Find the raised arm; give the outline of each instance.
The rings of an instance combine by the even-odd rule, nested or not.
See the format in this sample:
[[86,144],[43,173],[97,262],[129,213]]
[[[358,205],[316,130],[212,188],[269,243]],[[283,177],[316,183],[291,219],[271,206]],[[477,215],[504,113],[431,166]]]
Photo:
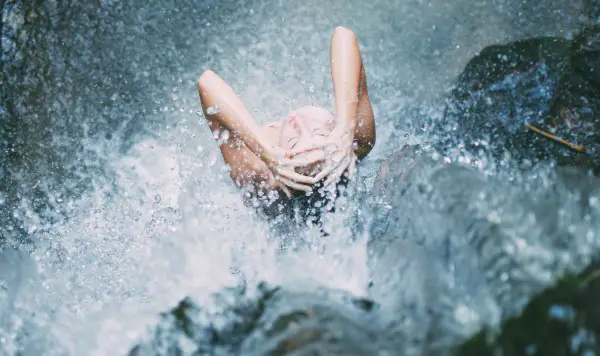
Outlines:
[[[315,176],[316,181],[326,178],[323,186],[327,186],[338,181],[347,169],[350,178],[354,173],[356,168],[356,161],[366,156],[371,150],[375,143],[375,126],[373,113],[367,90],[366,77],[356,37],[352,31],[343,27],[337,27],[333,32],[330,49],[332,82],[333,81],[336,116],[334,129],[329,133],[327,142],[315,146],[311,149],[333,147],[333,151],[326,150],[333,153],[328,155],[323,151],[327,162],[322,171]],[[293,157],[309,150],[305,148],[289,151],[288,156]]]
[[254,120],[249,112],[230,86],[215,73],[207,69],[201,76],[198,81],[198,87],[201,103],[206,117],[212,126],[216,124],[225,128],[233,135],[241,140],[246,146],[252,152],[259,158],[269,159],[270,153],[275,148],[273,143],[269,142],[262,129]]
[[[281,187],[289,197],[290,191],[285,186],[299,190],[310,191],[311,187],[298,183],[313,184],[316,179],[298,174],[294,171],[295,167],[303,164],[285,158],[285,152],[268,139],[263,130],[254,120],[251,115],[229,85],[215,73],[209,70],[203,73],[197,82],[202,108],[218,143],[225,162],[231,167],[230,173],[232,178],[239,185],[246,187],[250,184],[268,189]],[[226,129],[230,135],[223,134]]]
[[349,29],[342,27],[337,27],[333,32],[330,49],[331,73],[334,90],[336,117],[336,128],[349,136],[350,142],[355,142],[354,152],[359,159],[365,157],[373,147],[376,139],[374,117],[371,104],[368,95],[366,77],[358,43],[355,34]]

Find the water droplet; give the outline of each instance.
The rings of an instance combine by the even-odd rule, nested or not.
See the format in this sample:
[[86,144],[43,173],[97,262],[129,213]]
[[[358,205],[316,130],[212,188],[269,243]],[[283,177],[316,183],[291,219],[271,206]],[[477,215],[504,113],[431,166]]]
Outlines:
[[532,163],[529,159],[524,159],[521,163],[519,167],[524,170],[532,168],[533,164]]
[[224,144],[225,143],[229,140],[230,134],[228,130],[223,130],[220,137]]
[[310,84],[309,87],[309,92],[311,93],[315,92],[316,89],[314,85],[312,84]]
[[4,193],[2,192],[0,192],[0,205],[3,205],[5,203],[6,199],[6,197]]
[[588,243],[592,243],[594,239],[595,235],[593,231],[592,230],[588,230],[588,232],[586,234],[586,238]]
[[161,200],[161,196],[160,194],[156,194],[154,198],[155,203],[159,203]]
[[487,216],[487,220],[493,223],[500,223],[502,220],[500,214],[496,211],[491,211]]
[[202,111],[198,111],[197,110],[196,115],[200,117],[204,117],[204,115]]
[[220,110],[220,107],[216,105],[214,105],[207,108],[206,113],[209,115],[213,115],[217,114]]

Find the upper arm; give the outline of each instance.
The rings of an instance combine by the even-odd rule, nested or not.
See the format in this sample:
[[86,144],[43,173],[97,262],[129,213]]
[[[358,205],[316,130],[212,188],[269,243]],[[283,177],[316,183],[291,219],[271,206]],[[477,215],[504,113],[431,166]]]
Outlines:
[[371,103],[369,98],[364,67],[361,63],[361,74],[359,98],[357,109],[357,122],[355,134],[355,139],[358,143],[358,147],[355,151],[359,159],[363,158],[371,151],[375,144],[376,140],[376,135],[374,117]]
[[[264,134],[262,127],[258,126],[232,88],[215,73],[209,70],[203,73],[198,81],[198,87],[201,104],[210,128],[219,145],[220,150],[225,162],[230,168],[230,175],[237,184],[244,187],[255,186],[271,187],[275,183],[272,173],[265,163],[255,153],[263,146]],[[211,113],[206,110],[216,104],[219,108],[216,113]],[[222,133],[228,130],[230,131],[226,138]]]
[[226,142],[221,143],[219,147],[223,158],[225,162],[229,167],[229,173],[232,179],[238,186],[243,188],[248,191],[254,191],[258,189],[265,191],[275,189],[277,184],[271,171],[265,163],[258,157],[240,140],[234,136],[229,138]]

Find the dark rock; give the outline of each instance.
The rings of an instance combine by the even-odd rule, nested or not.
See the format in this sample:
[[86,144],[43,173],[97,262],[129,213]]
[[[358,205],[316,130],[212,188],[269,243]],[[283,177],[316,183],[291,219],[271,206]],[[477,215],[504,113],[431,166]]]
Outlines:
[[600,1],[598,0],[586,0],[584,3],[584,11],[586,14],[589,21],[597,23],[600,23]]
[[208,354],[231,355],[281,355],[291,353],[298,355],[370,355],[382,350],[394,350],[389,346],[393,343],[377,320],[376,306],[372,301],[354,298],[343,292],[324,290],[309,292],[295,292],[274,288],[269,288],[262,285],[257,297],[250,297],[244,289],[228,290],[215,296],[215,307],[200,307],[192,299],[186,298],[175,308],[161,316],[161,321],[148,340],[137,345],[131,350],[130,355],[193,355]]
[[[507,44],[487,47],[469,62],[460,76],[446,108],[445,118],[439,132],[452,141],[463,141],[468,149],[475,151],[485,149],[496,158],[501,158],[506,150],[517,160],[529,159],[533,161],[551,159],[556,160],[559,165],[571,165],[594,169],[597,173],[600,166],[600,62],[597,55],[600,48],[600,25],[595,25],[584,30],[573,40],[549,37],[528,39]],[[525,125],[531,125],[579,147],[574,149],[536,133]]]
[[600,263],[596,262],[580,274],[569,274],[560,279],[554,286],[543,291],[531,300],[520,315],[503,321],[500,331],[483,330],[472,338],[457,347],[455,354],[464,356],[477,355],[543,355],[547,356],[580,355],[594,355],[600,351],[600,322],[600,278]]

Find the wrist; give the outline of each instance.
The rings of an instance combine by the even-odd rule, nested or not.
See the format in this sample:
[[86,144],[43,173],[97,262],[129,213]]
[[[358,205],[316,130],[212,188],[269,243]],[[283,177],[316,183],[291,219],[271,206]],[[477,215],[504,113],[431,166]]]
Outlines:
[[334,128],[331,132],[335,134],[342,137],[347,137],[349,141],[353,141],[354,139],[354,135],[355,131],[353,127],[350,125],[346,123],[339,122]]
[[277,150],[273,147],[266,146],[266,147],[261,148],[258,156],[259,156],[262,161],[270,167],[274,165],[278,160],[278,154]]

